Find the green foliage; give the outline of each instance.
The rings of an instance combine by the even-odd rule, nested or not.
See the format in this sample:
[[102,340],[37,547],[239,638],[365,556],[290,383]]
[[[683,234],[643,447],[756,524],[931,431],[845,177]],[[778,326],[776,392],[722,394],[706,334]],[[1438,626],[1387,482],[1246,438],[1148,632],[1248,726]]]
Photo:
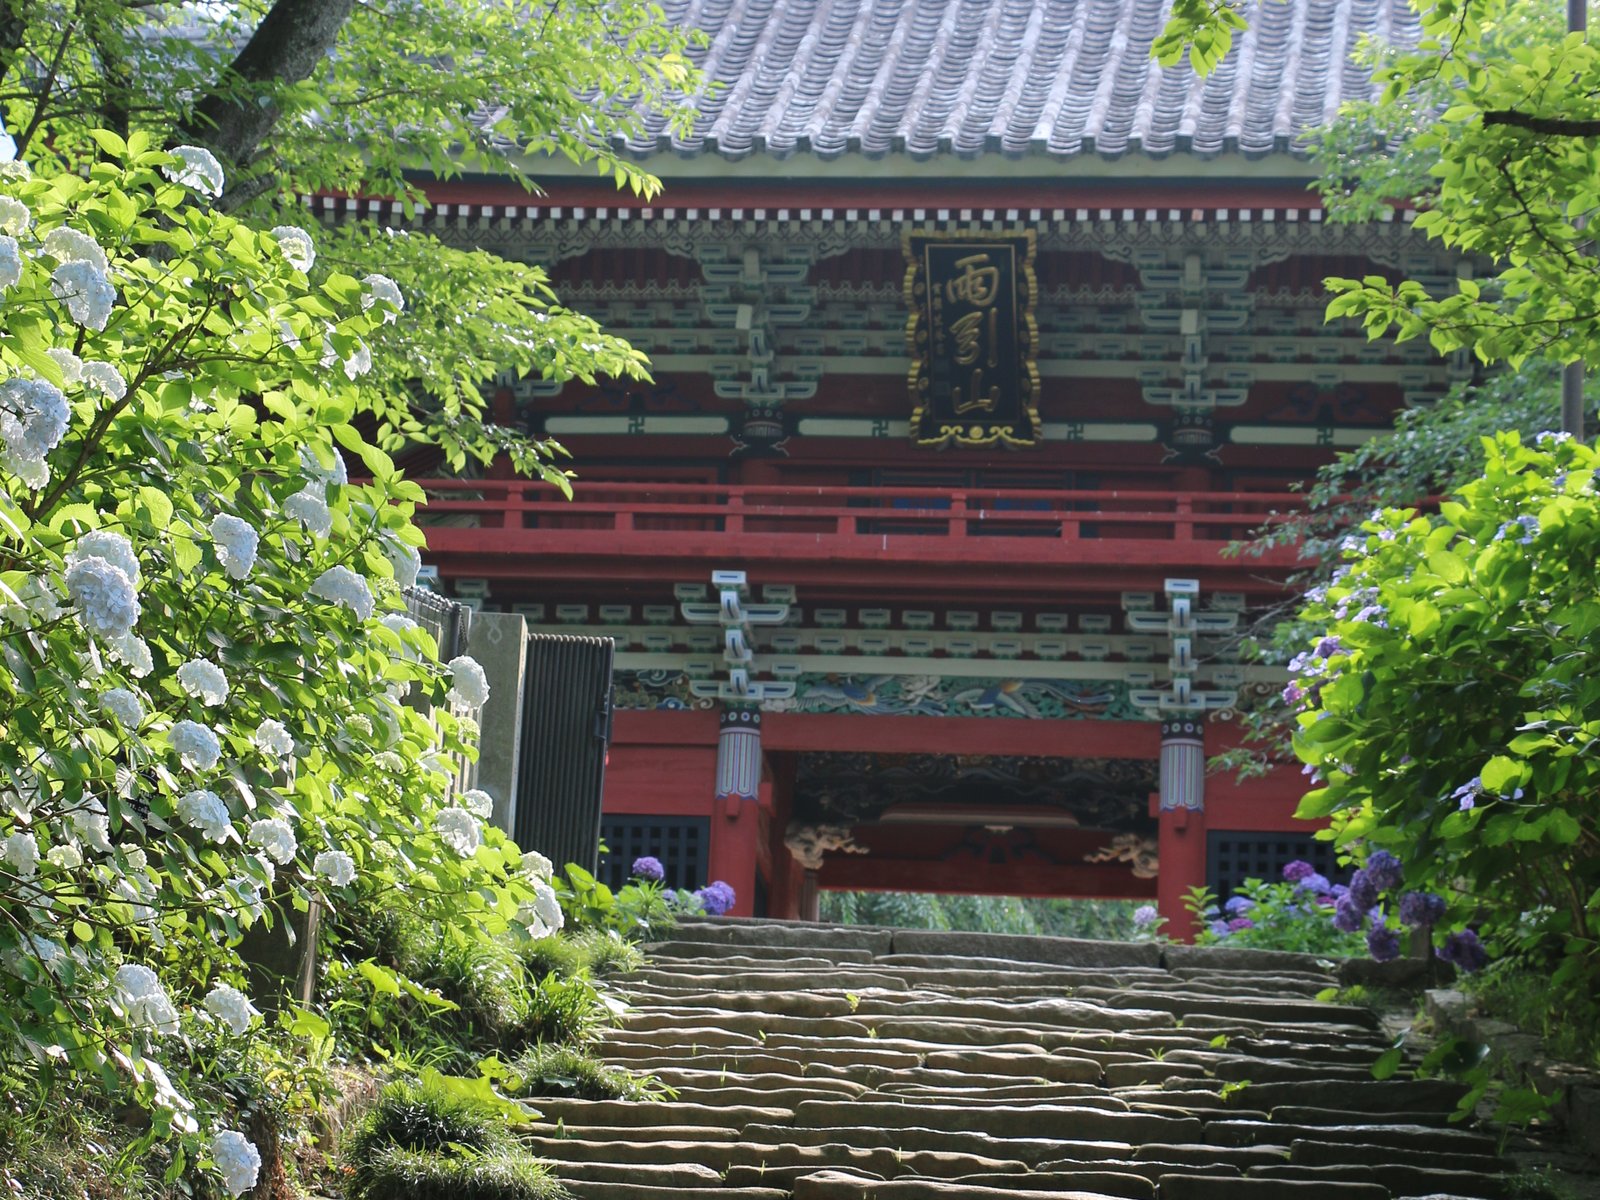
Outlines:
[[1306,605],[1302,619],[1336,639],[1306,661],[1294,748],[1323,778],[1323,786],[1305,796],[1300,815],[1331,818],[1338,845],[1388,848],[1405,858],[1407,886],[1439,893],[1451,903],[1441,934],[1473,921],[1496,944],[1550,970],[1553,995],[1593,995],[1600,972],[1600,832],[1593,803],[1600,678],[1592,657],[1600,611],[1593,603],[1600,534],[1600,500],[1592,486],[1600,456],[1591,448],[1552,435],[1529,447],[1511,433],[1486,443],[1486,473],[1443,504],[1437,519],[1398,509],[1377,513],[1348,552],[1343,575]]
[[579,1046],[546,1044],[532,1045],[511,1064],[507,1092],[517,1097],[571,1097],[590,1100],[646,1100],[671,1098],[672,1090],[649,1078],[603,1064],[588,1051]]
[[527,942],[518,948],[518,954],[531,979],[542,980],[549,976],[564,979],[572,978],[587,969],[590,960],[585,947],[572,937],[558,934]]
[[634,880],[615,891],[577,863],[569,863],[553,882],[567,921],[572,929],[594,931],[633,940],[657,937],[670,928],[677,914],[703,915],[703,911],[689,892],[668,892],[655,882]]
[[820,897],[820,919],[841,924],[1124,940],[1134,936],[1133,914],[1138,901],[1071,900],[929,894],[925,893],[826,891]]
[[636,945],[623,939],[616,930],[585,930],[577,933],[572,940],[581,952],[586,967],[591,974],[601,977],[635,972],[643,968],[646,960]]
[[[1215,894],[1205,887],[1192,888],[1184,903],[1197,925],[1196,944],[1341,956],[1364,955],[1367,947],[1360,934],[1340,932],[1331,925],[1332,908],[1318,903],[1316,897],[1285,881],[1271,882],[1250,878],[1232,893],[1249,904],[1236,913],[1222,914]],[[1241,926],[1229,929],[1228,916]]]
[[416,1151],[397,1146],[384,1146],[356,1165],[349,1178],[346,1192],[347,1200],[571,1200],[572,1194],[537,1159],[518,1149],[442,1154]]
[[529,991],[527,1011],[515,1031],[519,1043],[579,1043],[593,1038],[600,1026],[611,1019],[611,1013],[602,996],[586,978],[578,977],[563,980],[547,976]]
[[1576,994],[1565,997],[1559,1009],[1550,1004],[1549,976],[1515,959],[1501,959],[1480,972],[1464,977],[1458,985],[1472,997],[1478,1016],[1503,1021],[1541,1039],[1543,1056],[1593,1069],[1600,1069],[1600,996]]
[[[290,18],[245,73],[233,70],[235,54],[275,6],[262,0],[226,5],[81,0],[73,5],[23,3],[15,68],[6,73],[0,115],[19,142],[18,154],[48,173],[79,174],[135,136],[154,146],[196,142],[216,151],[228,173],[223,195],[194,198],[267,227],[307,223],[302,195],[394,196],[409,214],[426,205],[416,179],[493,176],[528,194],[537,190],[529,172],[554,157],[588,165],[619,188],[653,196],[660,183],[619,153],[620,140],[640,135],[653,120],[681,132],[693,118],[684,101],[698,79],[685,54],[692,37],[642,0],[548,6],[536,11],[500,0],[463,6],[443,0],[383,0],[355,5],[334,23],[325,52],[277,57],[277,47],[316,43],[316,21]],[[592,381],[597,373],[644,377],[644,356],[556,302],[544,271],[429,232],[390,230],[370,216],[351,214],[323,233],[310,279],[318,288],[380,272],[399,283],[411,316],[369,336],[374,369],[355,385],[357,410],[378,416],[372,441],[390,453],[415,439],[438,444],[452,469],[506,450],[520,469],[566,488],[559,447],[489,423],[483,385],[503,374]]]
[[382,1090],[375,1105],[345,1141],[342,1154],[348,1169],[348,1200],[555,1200],[568,1195],[539,1163],[516,1145],[495,1104],[473,1097],[437,1078],[419,1083],[397,1082]]
[[1231,50],[1234,34],[1246,28],[1246,20],[1233,0],[1174,0],[1166,27],[1153,41],[1151,53],[1164,67],[1176,67],[1187,56],[1195,73],[1202,76],[1209,74]]

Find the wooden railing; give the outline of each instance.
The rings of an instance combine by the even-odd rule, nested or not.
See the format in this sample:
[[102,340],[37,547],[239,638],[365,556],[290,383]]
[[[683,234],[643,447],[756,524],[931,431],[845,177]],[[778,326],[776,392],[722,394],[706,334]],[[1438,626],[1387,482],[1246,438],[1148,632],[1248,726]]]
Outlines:
[[1217,544],[1248,536],[1252,531],[1305,508],[1305,497],[1297,494],[1045,489],[1017,490],[578,482],[570,502],[545,485],[528,481],[420,479],[430,499],[420,518],[424,525],[486,529],[569,531],[589,534],[711,533],[853,539],[898,536],[944,538],[1128,539]]

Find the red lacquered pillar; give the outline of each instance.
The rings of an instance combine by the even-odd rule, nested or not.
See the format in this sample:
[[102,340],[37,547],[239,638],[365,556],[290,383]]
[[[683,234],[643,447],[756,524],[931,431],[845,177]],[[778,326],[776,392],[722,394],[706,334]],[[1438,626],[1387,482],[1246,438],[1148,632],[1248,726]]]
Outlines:
[[1183,903],[1190,889],[1206,883],[1206,834],[1204,804],[1205,751],[1203,722],[1197,717],[1184,717],[1163,722],[1159,766],[1158,843],[1159,868],[1157,880],[1158,912],[1166,920],[1165,933],[1179,940],[1190,941],[1197,930]]

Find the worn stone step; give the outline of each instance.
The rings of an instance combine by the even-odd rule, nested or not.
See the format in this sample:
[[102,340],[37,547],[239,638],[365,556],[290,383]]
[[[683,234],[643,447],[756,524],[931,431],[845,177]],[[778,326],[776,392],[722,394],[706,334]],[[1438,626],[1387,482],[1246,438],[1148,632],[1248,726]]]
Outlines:
[[1279,1106],[1338,1107],[1361,1111],[1393,1111],[1415,1107],[1429,1111],[1454,1108],[1467,1090],[1465,1085],[1445,1080],[1317,1081],[1253,1083],[1237,1092],[1242,1104],[1270,1111]]
[[1083,1191],[1025,1190],[1019,1186],[999,1189],[931,1179],[898,1180],[883,1182],[844,1172],[828,1170],[801,1177],[795,1181],[792,1200],[1000,1200],[1004,1197],[1014,1200],[1117,1200],[1104,1192]]
[[1220,1145],[1251,1145],[1263,1141],[1286,1144],[1296,1139],[1398,1147],[1444,1154],[1493,1155],[1497,1142],[1489,1135],[1465,1130],[1408,1124],[1378,1125],[1299,1125],[1274,1119],[1268,1122],[1233,1120],[1214,1121],[1207,1124],[1205,1141]]
[[1514,1194],[1511,1181],[1499,1174],[1424,1167],[1407,1164],[1383,1162],[1378,1164],[1327,1166],[1285,1164],[1251,1169],[1249,1176],[1279,1181],[1346,1181],[1374,1183],[1385,1187],[1395,1196],[1445,1198],[1449,1200],[1497,1200]]
[[1200,1141],[1201,1122],[1194,1118],[1171,1118],[1095,1109],[1079,1105],[1027,1105],[978,1108],[951,1105],[874,1103],[862,1101],[806,1101],[796,1110],[794,1124],[804,1127],[823,1127],[835,1125],[876,1125],[888,1128],[920,1128],[981,1131],[1002,1137],[1058,1137],[1076,1140],[1142,1142],[1151,1141],[1185,1142]]
[[[851,1097],[859,1099],[878,1097],[903,1097],[915,1100],[935,1100],[941,1096],[949,1096],[954,1103],[985,1099],[997,1102],[1014,1102],[1019,1100],[1064,1101],[1077,1097],[1105,1096],[1097,1085],[1086,1083],[1018,1082],[1016,1077],[979,1076],[953,1072],[930,1072],[921,1070],[903,1073],[913,1078],[888,1080],[864,1096]],[[925,1077],[929,1082],[917,1082]],[[1119,1107],[1129,1107],[1124,1101]]]
[[1257,1177],[1221,1178],[1215,1176],[1168,1174],[1161,1177],[1158,1192],[1159,1200],[1391,1200],[1389,1189],[1377,1183],[1310,1180],[1290,1180]]
[[669,1007],[654,1007],[646,1009],[632,1009],[622,1017],[621,1028],[631,1030],[673,1030],[675,1038],[680,1031],[698,1028],[708,1022],[732,1032],[755,1034],[782,1032],[803,1033],[813,1035],[869,1038],[869,1026],[860,1020],[848,1019],[841,1015],[809,1017],[752,1011],[742,1012],[719,1009],[700,1009]]
[[1284,1124],[1319,1127],[1329,1126],[1406,1125],[1442,1128],[1461,1128],[1453,1119],[1454,1114],[1450,1111],[1429,1112],[1421,1110],[1360,1112],[1344,1109],[1319,1108],[1285,1105],[1270,1109],[1270,1120]]
[[696,1164],[712,1168],[719,1173],[725,1172],[732,1154],[738,1143],[691,1140],[632,1141],[612,1138],[601,1140],[536,1136],[523,1136],[522,1142],[532,1153],[557,1163],[574,1162],[603,1162],[649,1167]]
[[790,1121],[795,1113],[793,1109],[770,1106],[715,1106],[673,1101],[588,1100],[557,1097],[542,1097],[536,1102],[546,1124],[560,1120],[568,1124],[578,1123],[630,1128],[664,1125],[717,1127],[738,1129],[753,1123],[772,1124]]
[[1407,1165],[1432,1168],[1462,1170],[1486,1176],[1497,1173],[1498,1163],[1494,1156],[1406,1146],[1390,1141],[1380,1145],[1370,1142],[1319,1140],[1297,1138],[1290,1143],[1290,1164],[1301,1166],[1362,1166],[1378,1162],[1388,1165]]
[[1077,1170],[1106,1171],[1122,1174],[1134,1174],[1157,1185],[1164,1175],[1174,1174],[1187,1175],[1201,1174],[1225,1178],[1240,1178],[1243,1174],[1239,1167],[1224,1163],[1195,1164],[1164,1162],[1156,1159],[1142,1160],[1132,1159],[1130,1150],[1130,1157],[1100,1161],[1073,1159],[1058,1161],[1042,1161],[1034,1168],[1037,1173],[1064,1173],[1068,1175]]
[[1018,1050],[980,1049],[947,1049],[928,1053],[922,1065],[924,1070],[1048,1079],[1053,1081],[1094,1083],[1100,1080],[1103,1071],[1100,1062],[1091,1057],[1059,1053],[1051,1054],[1038,1047],[1029,1053]]
[[[558,1177],[564,1181],[577,1180],[600,1183],[637,1183],[641,1180],[638,1166],[605,1161],[590,1162],[556,1161],[550,1164]],[[682,1163],[652,1167],[649,1173],[649,1184],[663,1188],[719,1187],[722,1181],[722,1174],[713,1168],[699,1164]]]
[[719,918],[712,922],[680,921],[673,929],[672,942],[698,944],[704,946],[725,946],[738,948],[733,952],[747,954],[750,947],[777,948],[804,953],[814,950],[815,956],[841,961],[838,951],[864,952],[873,956],[891,953],[894,938],[891,931],[859,926],[839,927],[798,922],[779,922],[761,923],[746,919]]
[[741,1139],[741,1129],[728,1126],[677,1124],[623,1126],[561,1120],[552,1129],[542,1125],[534,1127],[546,1136],[591,1141],[613,1140],[639,1142],[660,1141],[735,1142]]
[[687,1186],[641,1184],[637,1182],[605,1182],[564,1180],[570,1192],[579,1200],[790,1200],[789,1190],[762,1187],[726,1186],[716,1183]]
[[904,978],[894,974],[869,972],[863,969],[819,969],[809,972],[742,970],[719,973],[705,973],[648,968],[643,970],[608,978],[618,989],[628,993],[649,992],[662,995],[719,994],[725,990],[761,994],[820,990],[857,993],[868,991],[903,992],[913,986]]
[[886,1179],[907,1175],[918,1175],[935,1178],[953,1178],[972,1173],[1023,1173],[1027,1165],[1016,1159],[1000,1159],[948,1150],[907,1150],[896,1147],[862,1147],[830,1142],[813,1145],[785,1142],[769,1144],[742,1144],[732,1148],[728,1166],[768,1171],[787,1170],[791,1179],[805,1172],[834,1167],[850,1166]]
[[[886,1016],[901,1021],[922,1017],[943,1021],[977,1021],[1046,1033],[1051,1031],[1144,1029],[1170,1026],[1172,1021],[1161,1017],[1167,1010],[1158,1005],[1091,1003],[1068,999],[1021,1002],[1005,1002],[976,999],[924,999],[919,992],[904,997],[864,996],[854,1012],[855,1019],[871,1024]],[[1142,993],[1133,1000],[1161,998]]]
[[1156,1184],[1143,1175],[1109,1168],[1095,1169],[1086,1167],[1066,1173],[1046,1173],[1034,1171],[1020,1177],[1000,1175],[974,1175],[962,1177],[958,1182],[971,1189],[986,1188],[999,1189],[1012,1195],[1015,1188],[1054,1193],[1091,1191],[1096,1194],[1118,1197],[1128,1200],[1156,1200]]
[[1130,1086],[1179,1078],[1204,1079],[1208,1073],[1205,1067],[1197,1064],[1144,1059],[1139,1061],[1111,1063],[1104,1066],[1104,1080],[1108,1087]]
[[888,1128],[873,1126],[807,1128],[780,1126],[747,1126],[742,1136],[747,1144],[844,1145],[905,1151],[947,1149],[984,1158],[1021,1161],[1032,1166],[1050,1160],[1082,1162],[1132,1160],[1136,1148],[1128,1143],[1034,1136],[1002,1137],[972,1130],[947,1130],[912,1127]]

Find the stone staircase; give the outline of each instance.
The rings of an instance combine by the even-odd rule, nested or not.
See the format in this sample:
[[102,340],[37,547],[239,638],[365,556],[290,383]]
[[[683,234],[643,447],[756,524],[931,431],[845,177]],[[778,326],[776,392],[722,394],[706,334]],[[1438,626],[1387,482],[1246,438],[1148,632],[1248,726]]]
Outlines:
[[1373,1080],[1369,1067],[1388,1044],[1371,1012],[1314,999],[1336,980],[1310,956],[988,935],[881,930],[724,919],[683,923],[650,951],[651,965],[619,983],[632,1006],[621,1027],[607,1032],[599,1051],[612,1064],[653,1074],[679,1094],[675,1102],[538,1101],[547,1119],[531,1142],[582,1200],[1102,1200],[1389,1200],[1402,1197],[1500,1198],[1508,1193],[1493,1137],[1448,1124],[1462,1089],[1443,1080]]

